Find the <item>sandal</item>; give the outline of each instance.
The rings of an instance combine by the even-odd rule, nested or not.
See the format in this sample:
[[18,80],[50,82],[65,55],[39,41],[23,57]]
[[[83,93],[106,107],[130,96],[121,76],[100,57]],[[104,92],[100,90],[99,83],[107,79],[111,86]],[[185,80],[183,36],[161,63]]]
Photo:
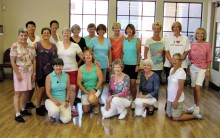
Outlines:
[[79,114],[79,112],[77,110],[73,109],[71,109],[71,112],[73,116],[78,116]]

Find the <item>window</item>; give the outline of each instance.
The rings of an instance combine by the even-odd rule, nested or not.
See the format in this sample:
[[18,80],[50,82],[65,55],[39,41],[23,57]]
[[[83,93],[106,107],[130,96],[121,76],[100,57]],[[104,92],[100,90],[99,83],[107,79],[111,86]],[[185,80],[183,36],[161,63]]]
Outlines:
[[[88,35],[87,29],[87,25],[90,23],[95,23],[96,25],[100,24],[104,24],[107,28],[108,10],[108,0],[70,0],[70,27],[72,27],[72,25],[77,24],[81,27],[81,31],[80,36],[84,36]],[[106,34],[107,36],[107,33]]]
[[214,48],[214,53],[213,68],[214,70],[219,71],[219,67],[220,57],[220,22],[217,22],[216,25],[215,41]]
[[[144,0],[117,0],[117,22],[120,22],[122,30],[121,31],[122,34],[125,34],[125,30],[126,26],[130,23],[134,25],[136,30],[136,36],[140,38],[142,43],[144,44],[147,38],[151,37],[153,35],[152,28],[152,24],[154,23],[155,19],[155,8],[156,4],[155,2],[151,2]],[[144,46],[142,46],[142,50],[141,54],[143,58],[144,52]]]
[[165,2],[164,5],[164,12],[163,31],[163,37],[166,38],[172,34],[172,32],[171,27],[173,22],[178,21],[182,24],[182,34],[188,36],[191,43],[194,39],[194,33],[197,28],[201,27],[202,23],[202,12],[203,4],[201,3],[188,3],[170,2]]

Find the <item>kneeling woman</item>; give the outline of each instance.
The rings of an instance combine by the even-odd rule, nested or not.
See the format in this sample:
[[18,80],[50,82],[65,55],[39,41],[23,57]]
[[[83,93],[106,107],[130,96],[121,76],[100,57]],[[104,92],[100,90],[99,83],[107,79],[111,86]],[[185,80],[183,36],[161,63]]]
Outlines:
[[158,99],[159,85],[160,83],[158,75],[151,70],[153,65],[153,61],[150,59],[145,59],[143,62],[144,72],[140,77],[140,81],[139,92],[135,101],[135,116],[146,116],[146,110],[148,115],[153,115],[154,111],[154,106],[156,103]]
[[71,119],[71,108],[69,104],[70,90],[70,83],[68,74],[62,71],[63,67],[64,64],[62,59],[58,58],[56,59],[54,59],[53,65],[54,71],[48,75],[47,74],[46,81],[46,93],[49,98],[49,99],[46,100],[45,104],[46,108],[48,111],[48,116],[54,119],[58,116],[60,116],[60,120],[64,123],[68,123]]
[[[98,114],[99,112],[99,107],[98,102],[92,102],[93,100],[95,101],[94,97],[98,98],[101,93],[101,85],[103,81],[103,78],[102,73],[100,68],[93,63],[94,59],[92,55],[92,52],[88,50],[87,49],[84,53],[85,59],[85,64],[80,67],[78,71],[77,82],[77,84],[81,91],[82,96],[81,100],[83,112],[86,113],[90,112],[91,108],[91,106],[89,105],[94,104],[95,106],[95,113]],[[90,96],[93,97],[91,101],[89,99]],[[95,95],[95,96],[93,95],[94,93]]]
[[130,85],[130,80],[129,76],[123,73],[122,71],[124,67],[124,63],[123,62],[121,59],[118,59],[114,61],[113,65],[114,75],[111,76],[109,84],[109,94],[106,103],[106,107],[103,111],[102,113],[104,118],[108,118],[119,114],[118,120],[119,119],[123,119],[125,118],[127,114],[127,110],[126,107],[130,106],[131,102],[131,101],[128,100],[128,97]]

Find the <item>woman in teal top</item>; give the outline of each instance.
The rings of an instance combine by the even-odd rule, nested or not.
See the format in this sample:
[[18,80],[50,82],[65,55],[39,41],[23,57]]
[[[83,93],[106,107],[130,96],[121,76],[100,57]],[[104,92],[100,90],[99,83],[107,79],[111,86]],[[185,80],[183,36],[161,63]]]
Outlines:
[[60,116],[60,120],[64,123],[68,123],[71,119],[71,108],[69,104],[70,90],[70,83],[68,74],[62,71],[63,67],[64,64],[62,59],[58,58],[56,59],[54,59],[53,65],[54,71],[48,75],[47,74],[46,81],[46,93],[49,98],[45,102],[46,109],[48,110],[48,116],[54,121],[57,116]]
[[[127,38],[124,39],[123,44],[123,60],[125,65],[124,68],[123,72],[129,76],[130,78],[130,89],[131,95],[133,100],[135,100],[137,91],[136,86],[136,81],[139,69],[140,64],[141,50],[141,43],[140,39],[135,37],[135,28],[133,24],[128,24],[125,30],[125,34],[127,34]],[[132,108],[134,109],[135,106],[133,102],[132,103]]]
[[[103,81],[103,78],[102,73],[100,68],[93,63],[93,56],[91,51],[87,50],[84,52],[85,56],[85,64],[80,67],[78,71],[77,84],[80,89],[81,89],[82,93],[81,92],[82,96],[81,98],[82,108],[84,113],[88,113],[90,110],[90,103],[88,100],[88,98],[90,94],[94,94],[98,97],[100,96],[102,88],[100,87]],[[95,107],[95,113],[99,113],[99,104],[96,104]]]
[[[93,50],[94,57],[96,61],[100,63],[100,67],[103,75],[103,82],[107,81],[106,80],[106,76],[107,70],[108,68],[110,73],[112,64],[111,51],[111,44],[109,39],[104,37],[104,36],[106,32],[106,26],[104,24],[99,24],[97,27],[97,31],[96,29],[98,36],[92,39],[89,47],[92,52]],[[104,104],[100,97],[99,101],[101,105],[105,105]],[[102,89],[104,89],[104,82],[102,85]]]

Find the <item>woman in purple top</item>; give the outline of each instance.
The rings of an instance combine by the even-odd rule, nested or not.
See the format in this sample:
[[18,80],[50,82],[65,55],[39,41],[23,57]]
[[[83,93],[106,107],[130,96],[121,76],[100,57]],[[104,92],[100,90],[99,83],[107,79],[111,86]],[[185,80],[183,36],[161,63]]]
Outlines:
[[36,79],[38,87],[39,87],[38,92],[36,110],[36,114],[42,116],[46,115],[45,114],[45,109],[46,111],[44,104],[42,107],[41,104],[43,97],[46,97],[45,86],[45,82],[46,76],[52,72],[53,70],[52,61],[53,63],[54,58],[58,57],[57,56],[57,49],[56,45],[51,43],[49,40],[49,39],[51,35],[51,29],[46,27],[41,30],[42,40],[39,42],[35,43],[36,53],[37,54],[36,61]]
[[129,76],[123,73],[122,71],[124,67],[124,65],[123,60],[119,59],[118,59],[114,61],[113,65],[114,75],[111,76],[109,84],[109,93],[108,97],[106,101],[106,106],[102,113],[104,118],[108,118],[119,114],[118,120],[119,119],[123,119],[125,118],[127,114],[127,110],[126,107],[130,106],[131,102],[131,101],[128,100],[129,90],[130,84],[130,80]]

